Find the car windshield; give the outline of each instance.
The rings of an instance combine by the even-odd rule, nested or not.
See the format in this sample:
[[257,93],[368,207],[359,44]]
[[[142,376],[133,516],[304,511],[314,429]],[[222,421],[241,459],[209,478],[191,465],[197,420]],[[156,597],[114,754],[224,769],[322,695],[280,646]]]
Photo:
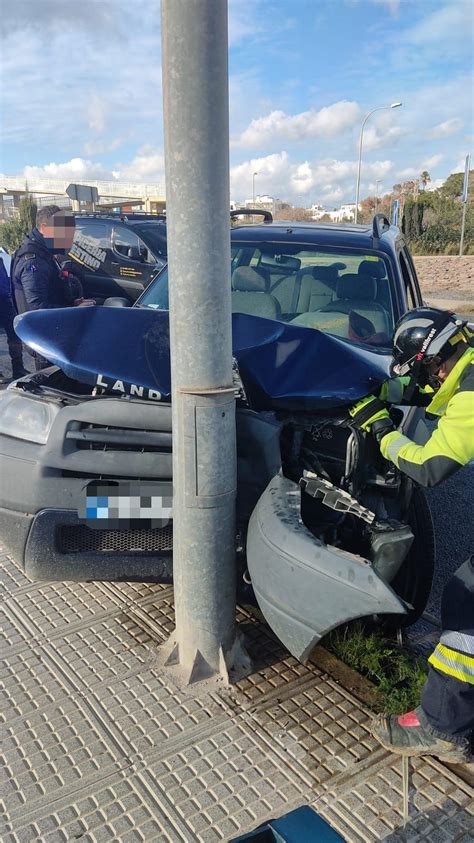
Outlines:
[[133,231],[140,236],[144,242],[153,252],[156,257],[166,257],[166,227],[159,223],[149,223],[141,225],[133,225]]
[[[394,324],[393,285],[390,263],[382,253],[367,253],[357,250],[312,248],[306,244],[246,243],[233,244],[231,253],[232,309],[233,313],[244,313],[317,329],[339,337],[381,348],[390,348]],[[139,301],[140,306],[168,310],[168,274],[165,268],[153,284],[149,286]]]

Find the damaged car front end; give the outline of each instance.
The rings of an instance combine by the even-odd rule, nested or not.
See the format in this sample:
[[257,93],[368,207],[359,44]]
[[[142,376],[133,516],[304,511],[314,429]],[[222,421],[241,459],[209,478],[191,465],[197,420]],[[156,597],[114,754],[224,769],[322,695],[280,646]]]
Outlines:
[[[431,521],[420,491],[383,459],[371,438],[353,427],[347,408],[362,396],[377,390],[387,377],[388,355],[321,331],[241,313],[233,313],[238,467],[236,562],[239,572],[239,600],[257,603],[273,630],[293,655],[304,660],[322,635],[345,621],[362,616],[393,617],[397,624],[409,622],[423,610],[431,579],[416,572],[421,552],[429,556]],[[160,526],[97,523],[94,528],[83,519],[84,499],[91,482],[113,490],[130,481],[155,485],[157,496],[172,498],[172,480],[169,333],[167,310],[93,308],[29,313],[18,320],[17,330],[22,339],[54,364],[51,368],[16,382],[0,401],[0,440],[2,468],[0,535],[33,579],[128,580],[172,581],[172,519]],[[414,415],[396,409],[401,428],[413,435]]]

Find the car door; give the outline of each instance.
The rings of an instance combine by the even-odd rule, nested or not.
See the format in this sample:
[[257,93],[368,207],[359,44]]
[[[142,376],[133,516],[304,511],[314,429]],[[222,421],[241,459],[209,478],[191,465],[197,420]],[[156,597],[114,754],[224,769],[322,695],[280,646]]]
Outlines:
[[112,239],[112,255],[111,268],[113,280],[121,287],[120,295],[124,295],[132,302],[136,300],[148,283],[153,264],[148,262],[148,249],[143,242],[134,231],[121,223],[113,224]]
[[74,241],[68,255],[73,261],[73,269],[81,281],[85,297],[94,299],[100,304],[110,295],[117,295],[121,294],[114,289],[110,279],[111,233],[111,226],[106,220],[87,219],[81,220],[76,218],[76,227]]

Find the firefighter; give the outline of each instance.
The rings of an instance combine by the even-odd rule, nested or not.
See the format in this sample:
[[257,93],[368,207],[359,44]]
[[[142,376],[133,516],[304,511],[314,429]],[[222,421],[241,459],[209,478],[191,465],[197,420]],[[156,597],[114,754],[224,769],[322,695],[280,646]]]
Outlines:
[[[467,324],[449,312],[427,307],[419,307],[405,314],[395,328],[392,371],[397,377],[384,384],[379,397],[370,396],[357,403],[350,412],[355,424],[375,436],[383,455],[417,483],[425,487],[436,486],[474,458],[474,346]],[[442,631],[440,640],[429,660],[430,668],[420,704],[415,710],[399,716],[378,715],[373,724],[373,734],[386,749],[405,756],[433,755],[455,763],[470,760],[470,741],[474,728],[474,554],[459,567],[444,588],[441,613]],[[439,418],[438,425],[425,445],[418,445],[396,430],[385,403],[426,405],[427,412]]]

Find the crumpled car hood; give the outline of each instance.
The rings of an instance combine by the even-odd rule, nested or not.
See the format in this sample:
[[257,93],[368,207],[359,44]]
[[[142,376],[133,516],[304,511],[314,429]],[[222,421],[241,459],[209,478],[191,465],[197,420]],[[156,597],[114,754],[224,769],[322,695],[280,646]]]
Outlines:
[[[233,314],[233,351],[250,404],[256,409],[321,409],[349,404],[376,390],[388,376],[389,357],[317,330],[243,314]],[[124,309],[101,307],[85,307],[36,311],[23,314],[15,319],[15,329],[21,340],[63,370],[68,377],[90,385],[106,385],[111,391],[141,395],[136,387],[144,388],[147,398],[170,398],[171,386],[168,312],[136,308]]]

